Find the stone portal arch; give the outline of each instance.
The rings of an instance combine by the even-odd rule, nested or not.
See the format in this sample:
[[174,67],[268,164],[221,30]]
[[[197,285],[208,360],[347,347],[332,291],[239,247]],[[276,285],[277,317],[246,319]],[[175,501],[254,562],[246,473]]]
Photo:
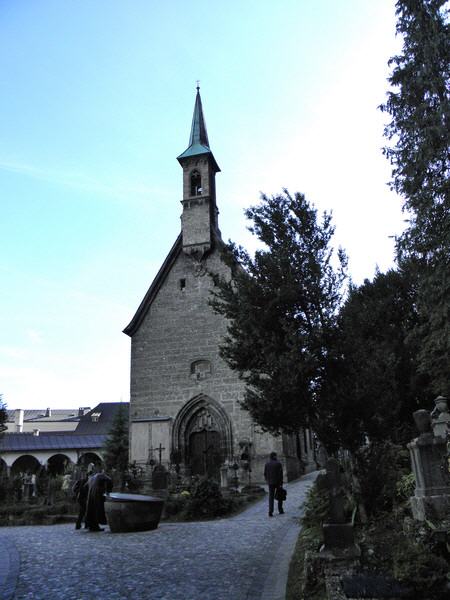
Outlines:
[[37,458],[31,455],[22,455],[15,460],[11,467],[11,475],[17,475],[20,473],[30,473],[34,474],[38,473],[41,469],[41,465]]
[[205,475],[218,478],[220,466],[227,460],[231,460],[233,444],[231,422],[229,416],[218,402],[203,394],[193,398],[182,407],[175,420],[172,432],[172,449],[181,459],[192,474]]
[[97,469],[103,466],[103,462],[101,458],[97,453],[93,452],[83,452],[79,457],[77,465],[83,468],[87,468],[90,464],[94,464],[95,468]]
[[48,472],[52,475],[61,475],[66,472],[69,465],[72,464],[70,458],[64,454],[60,453],[56,453],[58,454],[53,455],[49,458],[47,462],[47,466]]

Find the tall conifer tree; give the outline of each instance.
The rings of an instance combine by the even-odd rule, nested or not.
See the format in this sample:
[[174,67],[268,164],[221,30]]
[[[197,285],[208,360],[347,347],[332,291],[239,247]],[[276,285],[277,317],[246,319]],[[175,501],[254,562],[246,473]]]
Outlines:
[[4,402],[3,401],[3,397],[0,393],[0,435],[6,430],[6,426],[5,424],[7,420],[7,415],[6,406]]
[[247,386],[243,406],[263,429],[276,433],[280,431],[295,432],[301,427],[313,426],[317,413],[317,399],[323,380],[327,358],[327,349],[334,332],[337,312],[341,302],[341,289],[346,276],[347,259],[344,252],[339,249],[335,262],[331,242],[334,231],[330,215],[325,212],[320,220],[315,209],[300,192],[292,196],[285,190],[283,194],[271,197],[262,194],[260,205],[247,209],[245,215],[253,223],[249,229],[263,245],[252,258],[243,248],[230,245],[227,259],[233,271],[233,280],[216,279],[216,289],[211,302],[214,309],[228,319],[228,333],[220,349],[222,356],[233,369],[237,370]]
[[104,446],[104,460],[106,468],[109,470],[113,469],[119,472],[121,479],[121,487],[124,487],[124,475],[128,467],[129,461],[129,428],[128,419],[121,404],[114,417],[113,422]]
[[389,63],[393,68],[389,81],[393,89],[389,91],[386,103],[380,108],[393,118],[385,129],[385,135],[392,143],[383,150],[393,165],[391,186],[402,196],[409,219],[408,227],[397,241],[397,253],[401,267],[411,269],[415,276],[418,295],[419,323],[414,332],[420,343],[419,369],[431,375],[430,393],[450,394],[449,372],[450,368],[450,148],[449,140],[450,122],[450,29],[448,21],[448,3],[444,0],[398,0],[396,5],[397,33],[403,36],[403,49],[401,54],[392,58]]

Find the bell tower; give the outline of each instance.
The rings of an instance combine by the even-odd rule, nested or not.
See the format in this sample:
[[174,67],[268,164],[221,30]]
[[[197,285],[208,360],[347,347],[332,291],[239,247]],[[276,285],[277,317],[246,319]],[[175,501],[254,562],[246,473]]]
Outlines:
[[183,251],[187,254],[193,255],[199,260],[212,249],[215,237],[220,237],[220,232],[218,228],[218,211],[216,203],[215,176],[220,169],[209,147],[209,142],[203,112],[199,86],[197,86],[197,90],[190,136],[188,148],[177,158],[183,170],[183,210],[181,218]]

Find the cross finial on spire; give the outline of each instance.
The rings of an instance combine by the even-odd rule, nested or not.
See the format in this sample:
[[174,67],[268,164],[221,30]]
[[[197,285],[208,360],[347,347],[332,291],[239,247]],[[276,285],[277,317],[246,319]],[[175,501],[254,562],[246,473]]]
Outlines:
[[209,146],[208,137],[204,118],[200,93],[200,81],[196,79],[196,87],[197,91],[195,101],[191,130],[188,148],[182,154],[177,157],[179,161],[185,158],[200,155],[210,155],[213,162],[214,173],[220,171],[219,167],[215,161]]

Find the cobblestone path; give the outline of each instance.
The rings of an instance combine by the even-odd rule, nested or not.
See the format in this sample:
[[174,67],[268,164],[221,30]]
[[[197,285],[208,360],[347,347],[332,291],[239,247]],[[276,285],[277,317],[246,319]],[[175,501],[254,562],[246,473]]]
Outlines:
[[288,496],[285,515],[267,516],[267,497],[235,517],[213,521],[188,523],[163,523],[154,531],[128,534],[92,533],[82,530],[76,531],[73,525],[6,527],[0,529],[0,600],[129,600],[268,600],[284,598],[275,584],[280,572],[286,573],[290,552],[286,553],[286,542],[294,543],[293,529],[298,530],[297,518],[307,490],[314,481],[315,474],[309,474],[298,481],[287,484]]

